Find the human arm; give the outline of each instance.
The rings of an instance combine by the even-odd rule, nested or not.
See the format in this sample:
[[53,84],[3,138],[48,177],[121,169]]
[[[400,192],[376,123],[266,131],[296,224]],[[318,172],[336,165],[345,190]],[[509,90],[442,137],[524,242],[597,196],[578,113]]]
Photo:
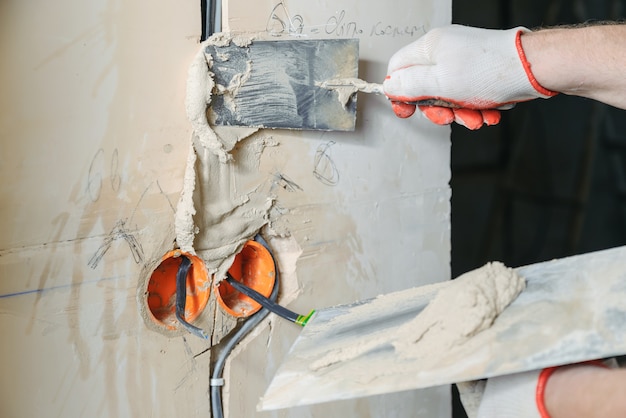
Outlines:
[[572,28],[561,28],[547,29],[526,33],[521,37],[522,45],[535,77],[540,84],[548,89],[566,94],[590,98],[626,110],[626,24],[607,24]]
[[626,46],[622,40],[626,34],[626,25],[604,25],[565,29],[548,29],[532,32],[524,28],[504,30],[491,30],[452,25],[432,30],[421,38],[398,51],[389,61],[388,75],[384,83],[385,92],[390,99],[397,116],[408,117],[415,111],[415,106],[405,103],[430,98],[437,98],[450,102],[459,109],[420,106],[420,110],[435,123],[446,124],[455,121],[473,129],[498,123],[500,119],[499,109],[539,97],[548,98],[559,92],[593,98],[626,109],[626,77],[622,76],[626,64]]

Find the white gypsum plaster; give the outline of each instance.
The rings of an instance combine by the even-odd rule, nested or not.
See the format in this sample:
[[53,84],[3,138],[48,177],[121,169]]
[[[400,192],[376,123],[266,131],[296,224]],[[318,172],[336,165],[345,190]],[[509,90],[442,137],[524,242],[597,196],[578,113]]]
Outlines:
[[398,337],[394,343],[396,350],[406,357],[419,357],[421,353],[441,352],[445,356],[446,349],[463,343],[476,334],[490,327],[495,320],[525,287],[525,280],[514,270],[499,262],[491,262],[480,268],[461,275],[453,281],[451,286],[442,289],[423,311],[412,321],[406,324],[398,330]]
[[[269,220],[268,213],[274,199],[270,195],[258,190],[237,190],[237,180],[242,165],[254,164],[260,157],[259,145],[264,146],[266,142],[262,139],[248,141],[238,148],[238,160],[234,160],[230,152],[237,143],[251,136],[255,131],[237,128],[223,129],[231,134],[222,137],[211,127],[207,118],[207,109],[211,102],[212,91],[215,86],[210,68],[210,57],[204,51],[208,44],[222,45],[231,41],[223,33],[204,42],[190,67],[187,86],[186,111],[193,128],[192,148],[187,162],[183,190],[176,211],[176,236],[178,245],[185,251],[200,255],[205,262],[210,274],[216,274],[218,279],[223,278],[235,255],[245,241],[254,236]],[[237,44],[246,45],[240,39]]]
[[[259,172],[259,164],[265,147],[277,147],[280,143],[256,128],[247,128],[223,126],[212,126],[207,118],[207,110],[213,93],[236,95],[237,86],[220,86],[215,84],[211,70],[211,56],[204,53],[207,45],[225,46],[231,42],[240,47],[246,47],[254,37],[247,35],[230,35],[221,33],[213,36],[202,44],[189,69],[187,85],[186,108],[188,117],[193,127],[192,140],[187,161],[182,192],[176,209],[175,222],[176,241],[181,250],[198,255],[204,262],[215,284],[224,278],[236,255],[247,240],[252,239],[262,228],[273,244],[278,245],[281,240],[290,242],[279,244],[293,249],[298,246],[288,232],[281,228],[281,237],[275,236],[271,223],[279,215],[279,211],[271,211],[276,198],[271,189],[271,179]],[[198,322],[203,325],[211,327],[212,343],[216,343],[236,325],[235,319],[221,312],[212,293],[211,300]],[[288,292],[282,292],[282,302],[288,302],[297,296],[297,286],[292,286]],[[299,255],[300,251],[289,251],[282,255],[291,261],[293,254]],[[297,284],[294,268],[288,279]],[[242,83],[247,76],[235,77]],[[291,263],[283,260],[282,264]]]
[[366,93],[372,93],[380,95],[385,94],[382,88],[382,84],[372,83],[356,78],[344,78],[329,80],[315,84],[323,88],[336,91],[338,95],[338,100],[345,108],[347,104],[352,96],[359,91]]
[[[387,342],[391,342],[400,356],[407,358],[427,357],[430,361],[444,359],[452,348],[466,343],[470,338],[491,326],[495,320],[525,287],[525,280],[515,270],[497,262],[491,262],[480,268],[464,274],[451,282],[423,287],[424,292],[437,288],[437,294],[424,309],[415,318],[398,329],[384,333],[364,344],[357,345],[332,351],[310,365],[310,369],[315,371],[337,363],[353,359]],[[396,302],[392,294],[386,297],[386,304],[391,310]]]

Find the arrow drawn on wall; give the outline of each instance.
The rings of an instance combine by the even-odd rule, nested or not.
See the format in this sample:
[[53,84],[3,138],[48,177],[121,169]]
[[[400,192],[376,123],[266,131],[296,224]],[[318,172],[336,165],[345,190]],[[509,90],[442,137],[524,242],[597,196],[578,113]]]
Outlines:
[[109,234],[105,238],[103,243],[89,261],[88,264],[92,269],[96,268],[101,260],[114,242],[121,239],[125,240],[129,247],[134,260],[138,264],[144,261],[144,255],[142,246],[132,233],[126,228],[126,220],[118,220],[117,222]]

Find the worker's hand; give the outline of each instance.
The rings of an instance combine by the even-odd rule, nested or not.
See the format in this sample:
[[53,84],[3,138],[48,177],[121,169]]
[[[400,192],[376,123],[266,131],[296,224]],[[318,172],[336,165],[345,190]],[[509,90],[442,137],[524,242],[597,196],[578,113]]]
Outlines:
[[[501,417],[514,418],[543,418],[551,416],[546,406],[546,388],[554,372],[574,368],[581,369],[589,367],[613,368],[618,366],[614,358],[603,361],[590,361],[567,366],[547,368],[546,369],[501,376],[488,379],[478,409],[476,418],[497,418]],[[552,393],[554,394],[554,387]]]
[[477,413],[474,418],[499,418],[503,417],[512,418],[540,418],[541,416],[536,401],[536,394],[539,377],[541,370],[496,377],[488,379]]
[[492,30],[452,25],[447,27],[435,28],[419,39],[396,52],[389,61],[388,75],[383,84],[385,93],[391,101],[394,112],[400,117],[410,117],[415,111],[414,102],[431,99],[441,100],[450,104],[450,107],[434,106],[419,106],[420,110],[432,121],[438,124],[449,124],[454,121],[471,129],[479,129],[483,124],[492,125],[500,121],[500,110],[512,107],[515,103],[541,97],[547,98],[557,94],[538,85],[522,50],[521,35],[528,29]]

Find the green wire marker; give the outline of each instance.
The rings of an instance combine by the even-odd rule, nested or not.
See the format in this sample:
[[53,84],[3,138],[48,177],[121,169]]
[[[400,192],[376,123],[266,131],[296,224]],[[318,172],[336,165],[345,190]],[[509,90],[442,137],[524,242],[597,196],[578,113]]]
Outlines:
[[304,315],[298,315],[297,319],[296,319],[295,323],[304,327],[316,311],[315,310],[311,310],[306,316]]
[[239,282],[228,272],[226,275],[226,281],[236,290],[244,294],[274,313],[281,317],[304,327],[315,312],[315,310],[311,310],[308,315],[300,315],[284,307],[277,304],[268,298],[262,295],[253,289]]

